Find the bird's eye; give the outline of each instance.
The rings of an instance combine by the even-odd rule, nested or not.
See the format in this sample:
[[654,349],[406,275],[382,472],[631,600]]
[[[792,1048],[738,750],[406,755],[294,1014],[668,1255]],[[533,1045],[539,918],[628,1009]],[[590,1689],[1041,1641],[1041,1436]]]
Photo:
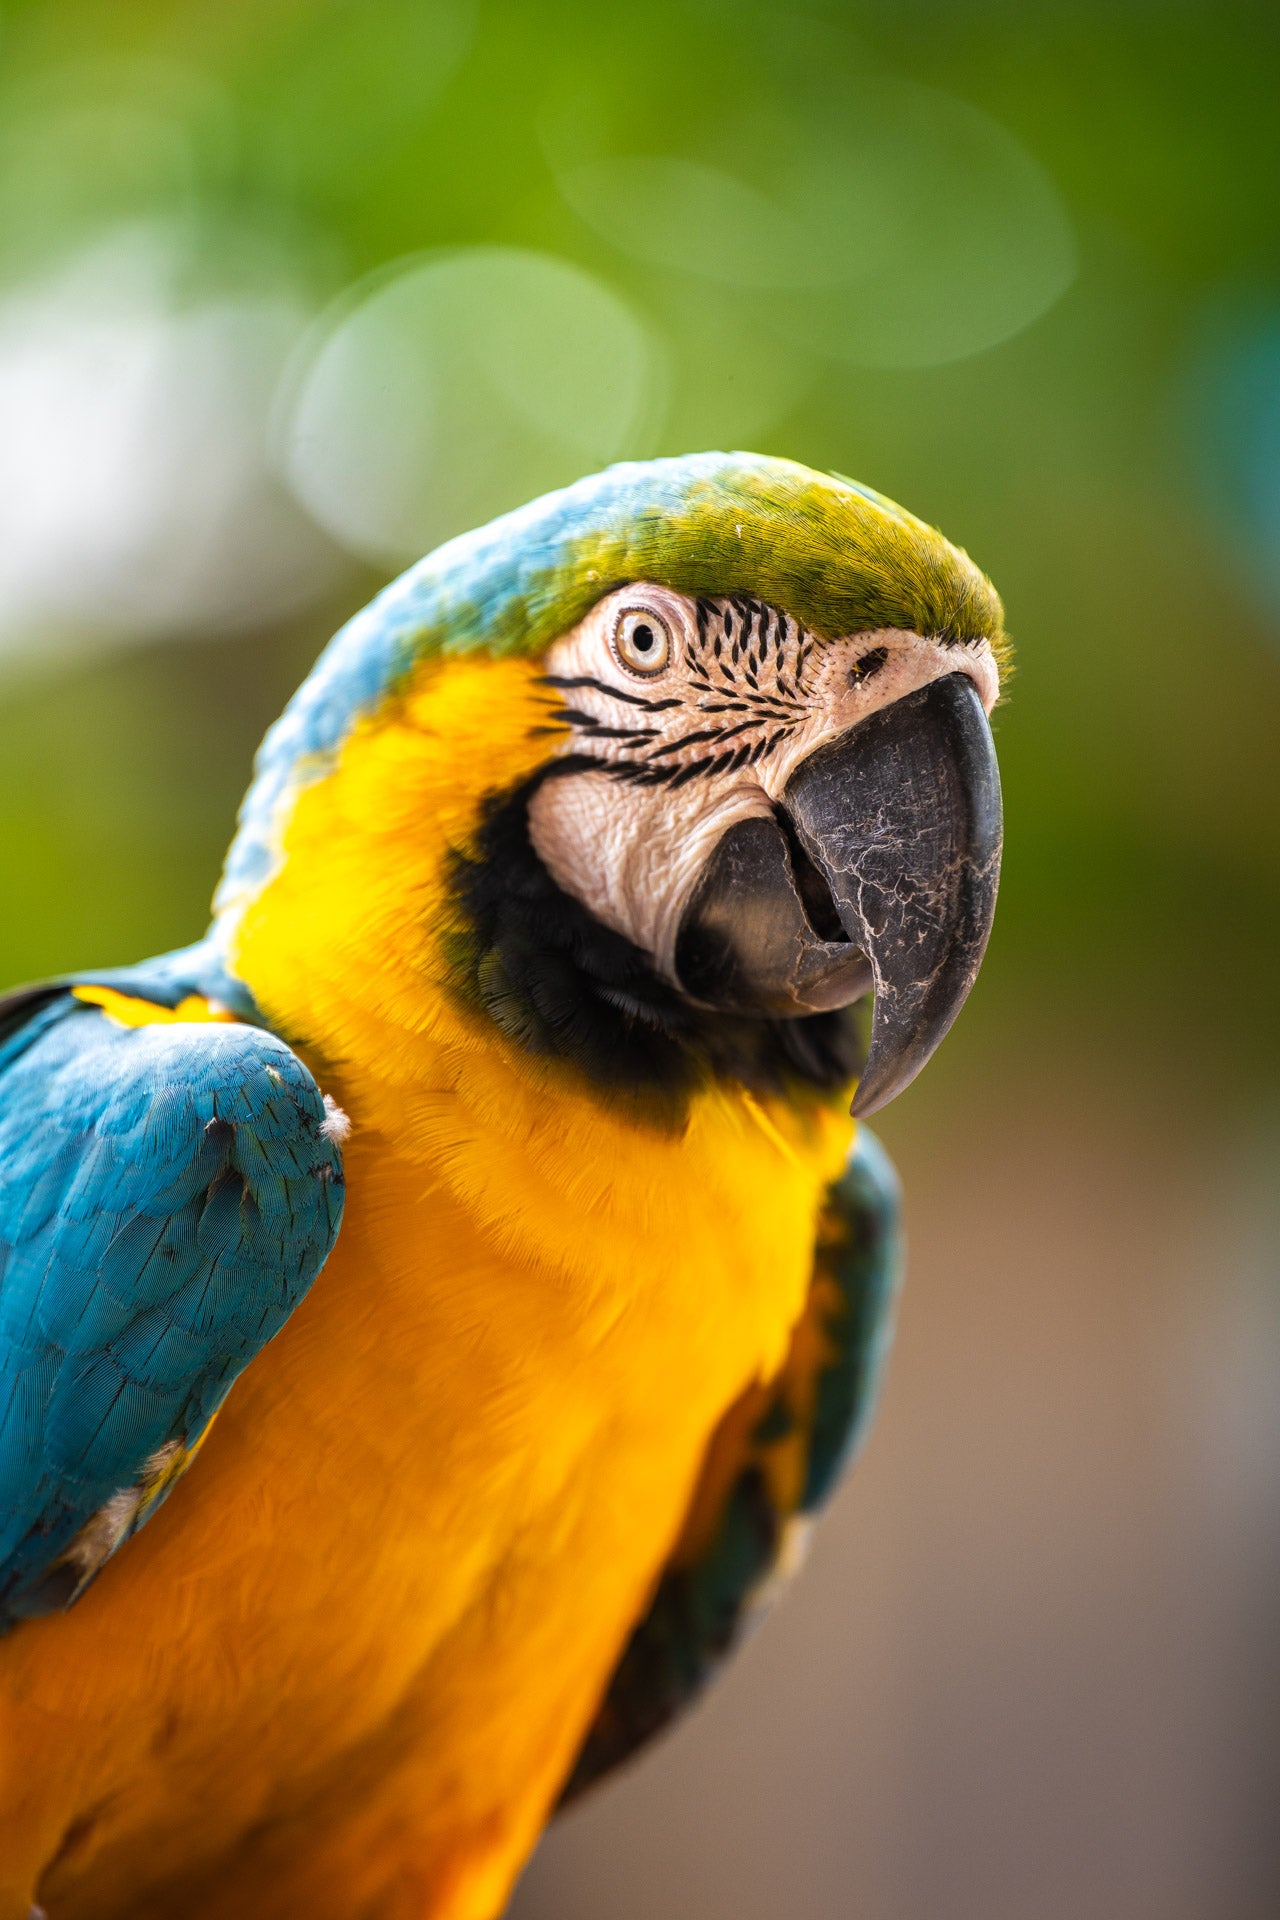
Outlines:
[[671,659],[673,649],[670,631],[663,619],[649,609],[633,609],[622,611],[615,626],[613,640],[614,650],[621,664],[631,673],[648,677],[664,671]]

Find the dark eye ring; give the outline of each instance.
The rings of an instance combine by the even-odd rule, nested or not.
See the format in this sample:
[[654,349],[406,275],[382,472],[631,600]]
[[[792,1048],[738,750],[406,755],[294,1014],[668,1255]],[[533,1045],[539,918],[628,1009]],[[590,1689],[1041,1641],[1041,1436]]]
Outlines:
[[649,608],[630,608],[620,613],[614,627],[613,646],[617,658],[628,672],[641,677],[651,677],[663,671],[670,663],[673,652],[671,633],[665,621]]

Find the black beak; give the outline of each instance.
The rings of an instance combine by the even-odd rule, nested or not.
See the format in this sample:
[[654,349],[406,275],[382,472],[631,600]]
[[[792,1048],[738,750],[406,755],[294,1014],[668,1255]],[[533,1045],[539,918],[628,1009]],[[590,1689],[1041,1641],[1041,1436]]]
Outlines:
[[680,981],[691,997],[726,1010],[790,1018],[849,1004],[869,990],[875,997],[870,1047],[852,1109],[857,1116],[874,1112],[911,1082],[949,1030],[976,976],[990,932],[998,883],[1002,835],[999,774],[987,717],[971,679],[955,672],[883,708],[803,761],[789,783],[775,818],[742,821],[722,837],[683,916],[675,956]]

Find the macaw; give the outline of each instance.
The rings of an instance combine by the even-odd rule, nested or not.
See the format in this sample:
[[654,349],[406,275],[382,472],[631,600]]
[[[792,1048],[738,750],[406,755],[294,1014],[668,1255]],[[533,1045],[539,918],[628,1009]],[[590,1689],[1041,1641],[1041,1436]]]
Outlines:
[[[899,1259],[895,1176],[862,1121],[920,1071],[971,987],[992,920],[1001,844],[1000,792],[989,724],[1005,651],[1000,600],[963,551],[871,489],[776,458],[715,454],[619,465],[450,542],[392,584],[336,637],[262,746],[205,940],[156,960],[20,989],[0,1006],[0,1920],[362,1920],[494,1920],[550,1813],[629,1756],[694,1697],[796,1545],[866,1423],[886,1346]],[[874,995],[865,1061],[850,1008]]]

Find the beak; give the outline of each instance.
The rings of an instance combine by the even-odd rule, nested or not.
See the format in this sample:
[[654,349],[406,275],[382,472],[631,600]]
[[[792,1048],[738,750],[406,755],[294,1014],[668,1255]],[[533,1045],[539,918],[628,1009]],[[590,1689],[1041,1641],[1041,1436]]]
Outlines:
[[852,1109],[859,1117],[878,1110],[911,1082],[949,1030],[977,975],[994,915],[1002,839],[1000,785],[994,746],[980,698],[969,677],[955,672],[886,706],[800,763],[772,820],[748,819],[729,829],[718,844],[682,919],[675,955],[677,975],[689,996],[724,1010],[791,1018],[844,1006],[871,990],[875,996],[870,1047]]

